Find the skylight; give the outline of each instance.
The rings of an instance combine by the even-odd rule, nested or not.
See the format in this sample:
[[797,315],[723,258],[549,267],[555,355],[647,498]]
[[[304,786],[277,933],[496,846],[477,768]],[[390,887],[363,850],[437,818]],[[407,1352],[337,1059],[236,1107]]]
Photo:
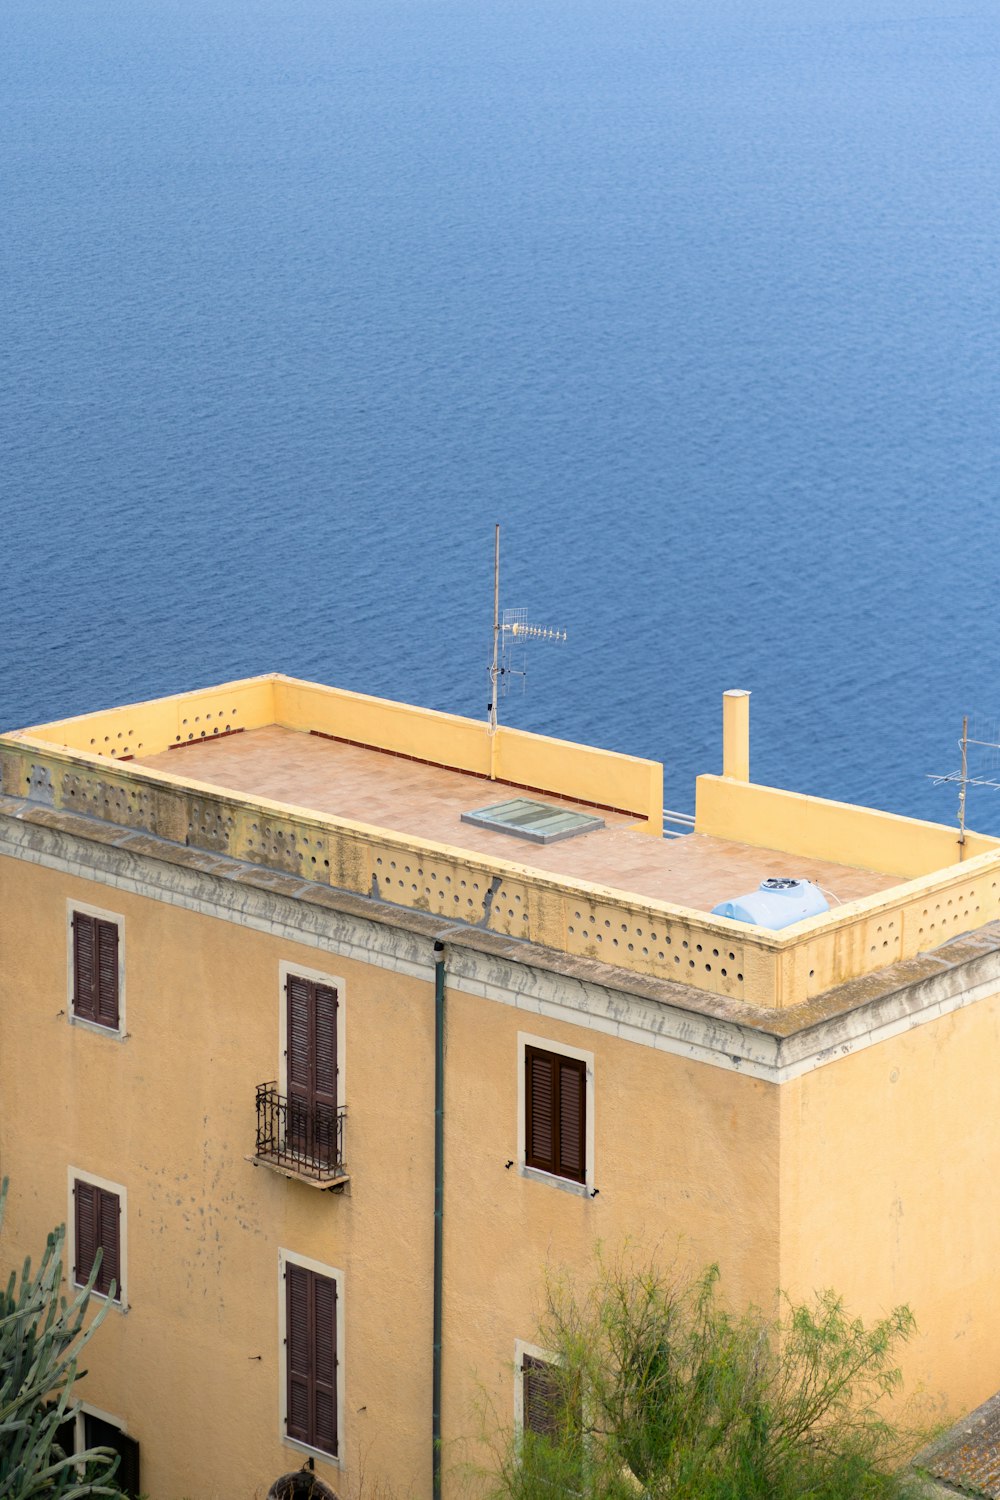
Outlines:
[[461,820],[475,826],[542,844],[551,843],[601,829],[605,826],[603,819],[525,798],[517,798],[476,811],[462,813]]

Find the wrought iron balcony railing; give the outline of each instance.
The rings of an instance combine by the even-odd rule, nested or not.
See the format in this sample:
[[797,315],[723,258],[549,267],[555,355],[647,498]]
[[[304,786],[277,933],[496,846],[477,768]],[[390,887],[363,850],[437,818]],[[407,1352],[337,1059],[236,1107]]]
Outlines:
[[343,1148],[346,1107],[337,1108],[292,1096],[280,1095],[274,1081],[257,1085],[256,1093],[256,1116],[257,1120],[255,1160],[318,1184],[334,1184],[348,1177]]

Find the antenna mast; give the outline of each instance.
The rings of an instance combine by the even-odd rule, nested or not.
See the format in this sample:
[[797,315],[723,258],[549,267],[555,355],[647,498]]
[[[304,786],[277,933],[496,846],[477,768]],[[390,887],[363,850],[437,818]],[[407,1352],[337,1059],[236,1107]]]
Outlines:
[[490,735],[495,734],[497,726],[497,703],[499,671],[500,624],[499,615],[500,526],[498,522],[495,526],[493,613],[493,634],[492,663],[490,669],[491,693],[488,708]]
[[[995,777],[1000,768],[1000,727],[994,722],[981,728],[977,726],[973,737],[969,733],[969,715],[964,715],[962,723],[962,734],[959,743],[961,754],[960,770],[942,775],[928,774],[935,785],[958,784],[958,842],[963,854],[966,841],[966,823],[967,791],[970,786],[982,786],[1000,790],[1000,781]],[[980,774],[971,775],[969,771],[969,750],[971,745],[979,763]]]
[[493,625],[492,656],[489,671],[491,690],[488,706],[488,732],[491,737],[495,736],[498,725],[498,699],[508,694],[511,678],[519,677],[523,685],[527,670],[526,659],[526,645],[529,640],[545,640],[564,643],[567,637],[566,631],[529,623],[526,609],[500,610],[500,526],[498,522],[495,527],[493,594]]

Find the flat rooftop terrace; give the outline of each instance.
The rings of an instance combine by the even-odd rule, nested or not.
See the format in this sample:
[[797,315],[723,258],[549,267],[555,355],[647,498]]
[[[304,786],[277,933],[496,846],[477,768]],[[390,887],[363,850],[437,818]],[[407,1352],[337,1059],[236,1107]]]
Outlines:
[[[99,837],[94,820],[159,841],[140,845],[171,861],[204,850],[221,876],[266,887],[276,872],[296,879],[304,900],[319,886],[368,900],[423,913],[450,924],[545,948],[556,963],[584,957],[623,970],[672,981],[736,1001],[770,1009],[798,1005],[1000,918],[1000,840],[935,824],[757,784],[750,780],[749,694],[732,690],[723,696],[722,773],[697,777],[694,831],[677,839],[663,839],[663,767],[655,762],[500,726],[492,735],[485,723],[272,674],[0,734],[0,787],[12,806],[23,805],[34,818],[71,815],[81,837]],[[747,894],[770,875],[806,878],[827,891],[831,909],[778,931],[711,915],[714,905]],[[601,817],[605,826],[542,845],[462,820],[466,815],[518,798]]]
[[[747,893],[769,876],[791,875],[815,882],[841,904],[886,890],[900,882],[894,876],[699,833],[662,840],[636,828],[634,818],[604,809],[596,810],[606,827],[543,846],[507,833],[479,828],[462,821],[462,815],[519,795],[518,789],[445,767],[423,764],[389,753],[274,725],[195,742],[140,759],[143,766],[254,798],[262,798],[494,858],[499,858],[556,876],[591,882],[626,893],[706,912],[721,901]],[[596,813],[591,805],[547,794],[532,794],[533,799],[585,813]]]

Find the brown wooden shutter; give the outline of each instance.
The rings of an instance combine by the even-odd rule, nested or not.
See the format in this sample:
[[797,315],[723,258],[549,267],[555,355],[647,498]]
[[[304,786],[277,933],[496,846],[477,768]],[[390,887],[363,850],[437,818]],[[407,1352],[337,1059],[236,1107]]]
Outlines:
[[314,1096],[317,1102],[325,1104],[334,1110],[337,1106],[337,991],[330,987],[318,984],[314,988],[315,1021],[314,1028]]
[[582,1061],[531,1047],[525,1047],[526,1080],[526,1165],[579,1182],[586,1181],[586,1064]]
[[528,1046],[525,1052],[526,1074],[526,1164],[548,1172],[555,1172],[555,1133],[556,1127],[555,1104],[556,1075],[554,1065],[556,1060],[552,1054]]
[[312,1441],[315,1446],[333,1455],[337,1455],[336,1346],[336,1283],[331,1279],[315,1274],[313,1278],[314,1302],[314,1429]]
[[97,961],[97,942],[95,930],[96,919],[84,913],[74,912],[72,917],[74,978],[73,1009],[75,1015],[93,1021],[97,1021],[96,987]]
[[287,1006],[287,1077],[288,1093],[307,1100],[311,1092],[311,1024],[310,985],[308,981],[297,976],[289,975],[286,986]]
[[134,1500],[140,1493],[140,1465],[139,1444],[111,1423],[90,1413],[84,1413],[84,1448],[101,1447],[109,1448],[121,1458],[114,1479],[115,1490]]
[[290,1437],[336,1456],[338,1449],[336,1327],[336,1285],[333,1280],[290,1262],[286,1264],[286,1312],[287,1432]]
[[93,1267],[98,1240],[98,1189],[91,1184],[78,1179],[74,1183],[75,1255],[74,1280],[77,1284],[85,1284]]
[[104,1253],[95,1289],[105,1295],[110,1295],[111,1283],[115,1285],[114,1300],[121,1301],[120,1248],[120,1196],[106,1190],[97,1189],[98,1201],[98,1243]]
[[289,1437],[308,1443],[310,1438],[311,1380],[310,1296],[310,1273],[303,1268],[289,1262],[285,1268],[286,1288],[286,1343],[287,1405],[286,1426]]
[[585,1159],[586,1126],[585,1121],[586,1093],[586,1067],[582,1060],[559,1057],[558,1062],[559,1092],[559,1144],[558,1171],[561,1175],[583,1182],[586,1176]]
[[119,1023],[119,931],[117,923],[96,919],[97,970],[96,1019],[101,1024],[117,1030]]
[[557,1377],[550,1363],[524,1354],[522,1365],[523,1428],[537,1435],[552,1438],[557,1437],[560,1400],[560,1391]]

